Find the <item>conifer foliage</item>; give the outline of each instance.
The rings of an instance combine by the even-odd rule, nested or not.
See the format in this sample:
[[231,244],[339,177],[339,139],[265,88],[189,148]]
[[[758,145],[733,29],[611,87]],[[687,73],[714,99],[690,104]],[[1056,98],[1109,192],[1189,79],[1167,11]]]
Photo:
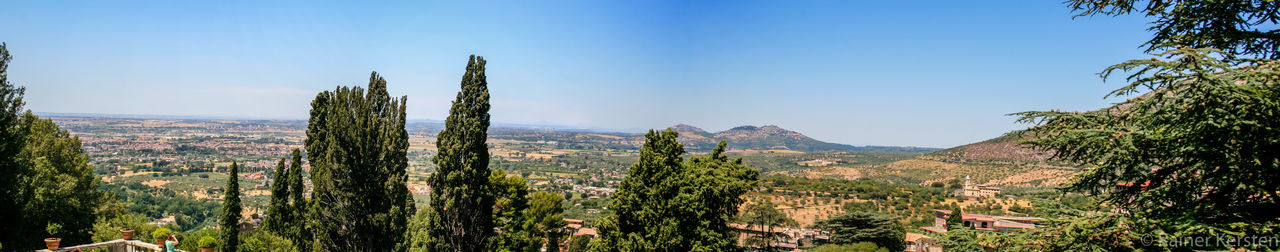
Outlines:
[[739,207],[743,202],[742,195],[756,186],[758,171],[742,164],[741,158],[730,160],[724,153],[726,145],[723,141],[708,155],[695,157],[687,162],[682,161],[684,152],[683,145],[676,140],[679,133],[669,129],[662,131],[651,131],[646,134],[646,141],[641,150],[639,161],[630,168],[617,193],[613,195],[614,203],[609,207],[617,212],[598,221],[602,236],[593,242],[592,251],[726,251],[737,250],[736,240],[727,224],[738,212]]
[[288,200],[289,189],[288,185],[286,159],[283,158],[278,162],[276,170],[272,178],[271,191],[271,196],[263,225],[263,229],[277,234],[281,234],[290,221],[292,212],[288,208],[289,205]]
[[818,221],[815,226],[830,233],[830,242],[836,244],[855,244],[861,242],[871,242],[890,251],[902,251],[906,248],[904,243],[905,235],[905,230],[901,223],[894,216],[867,211],[852,211],[837,215],[825,220]]
[[426,227],[434,230],[426,233],[440,237],[439,244],[430,244],[430,248],[439,249],[443,248],[455,251],[484,251],[488,238],[493,235],[493,211],[495,196],[488,193],[490,186],[489,154],[486,141],[490,118],[489,94],[485,74],[485,60],[472,54],[461,82],[461,89],[452,105],[449,115],[445,121],[445,129],[438,134],[438,154],[432,158],[437,170],[429,176],[428,182],[432,189],[430,205],[431,211],[424,211],[425,217],[433,224]]
[[311,249],[325,251],[378,251],[395,250],[401,246],[409,217],[414,213],[414,206],[406,185],[408,135],[405,129],[405,96],[395,100],[389,96],[385,80],[375,72],[370,77],[367,91],[357,87],[339,87],[334,90],[319,93],[313,101],[305,143],[314,187],[307,218],[314,240]]
[[310,233],[305,230],[306,225],[305,218],[307,203],[304,198],[301,163],[302,158],[299,150],[295,148],[289,158],[282,158],[278,164],[272,182],[270,205],[268,206],[266,219],[264,221],[264,229],[284,238],[294,241],[294,245],[301,251],[307,250],[310,240]]
[[299,251],[309,251],[312,234],[307,228],[307,224],[305,219],[308,207],[308,202],[304,197],[305,189],[303,181],[302,156],[298,149],[294,149],[291,155],[291,161],[289,169],[287,172],[288,190],[290,199],[289,212],[289,220],[285,223],[289,226],[283,229],[284,233],[280,235],[292,241]]
[[238,165],[234,161],[229,168],[227,185],[224,189],[223,205],[221,211],[221,216],[219,224],[220,228],[220,236],[221,244],[218,248],[219,251],[228,252],[237,252],[239,245],[239,223],[241,211],[240,194],[238,179]]

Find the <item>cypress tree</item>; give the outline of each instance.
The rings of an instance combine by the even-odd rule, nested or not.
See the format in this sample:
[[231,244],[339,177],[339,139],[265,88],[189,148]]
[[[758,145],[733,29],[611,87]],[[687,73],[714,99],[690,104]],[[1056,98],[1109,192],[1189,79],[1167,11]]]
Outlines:
[[333,91],[321,92],[313,101],[305,144],[312,169],[311,176],[314,186],[307,219],[308,227],[314,238],[311,249],[324,251],[376,251],[397,250],[401,248],[409,218],[414,211],[413,201],[406,186],[408,136],[405,127],[405,97],[392,99],[386,89],[386,80],[374,72],[370,77],[368,92],[358,87],[339,87]]
[[286,173],[290,203],[288,206],[289,218],[286,222],[287,227],[284,236],[292,241],[298,251],[308,251],[310,247],[311,235],[307,228],[305,217],[307,211],[308,203],[304,197],[305,189],[302,176],[302,157],[299,149],[295,148],[291,155],[290,167]]
[[271,189],[271,196],[268,208],[266,214],[266,218],[263,222],[264,229],[278,235],[283,235],[286,228],[292,224],[292,209],[289,208],[289,198],[290,194],[288,185],[287,170],[285,163],[286,159],[282,158],[278,163],[276,170],[274,174]]
[[442,237],[441,241],[453,251],[483,251],[487,240],[493,233],[493,207],[496,197],[485,192],[490,185],[489,155],[486,142],[488,128],[490,124],[489,96],[485,74],[485,59],[471,55],[461,82],[461,89],[452,105],[450,113],[445,122],[445,129],[438,134],[438,154],[432,158],[437,170],[429,176],[428,183],[432,188],[429,205],[433,210],[424,213],[436,215],[427,217],[434,222],[432,229],[440,233],[430,234]]
[[236,252],[239,245],[239,222],[241,210],[239,183],[238,182],[238,165],[234,161],[229,168],[227,185],[225,191],[221,213],[220,224],[220,236],[221,243],[218,247],[218,251],[229,252]]

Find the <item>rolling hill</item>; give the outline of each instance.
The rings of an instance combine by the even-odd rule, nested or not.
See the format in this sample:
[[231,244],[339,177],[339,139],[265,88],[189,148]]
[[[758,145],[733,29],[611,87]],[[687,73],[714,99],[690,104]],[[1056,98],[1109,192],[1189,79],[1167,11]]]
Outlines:
[[1024,147],[1016,143],[1022,139],[1012,134],[1007,134],[993,139],[955,147],[925,154],[914,158],[887,163],[877,172],[879,176],[897,178],[926,185],[935,182],[945,182],[952,179],[962,179],[966,176],[970,176],[973,183],[1003,187],[1022,188],[1050,188],[1069,181],[1073,175],[1081,171],[1080,167],[1050,160],[1051,154]]
[[726,141],[731,149],[770,149],[789,150],[806,152],[842,150],[859,151],[877,151],[924,152],[936,151],[936,148],[880,146],[857,146],[819,141],[803,134],[773,125],[757,126],[739,126],[723,131],[712,133],[699,128],[685,124],[680,124],[668,127],[680,133],[679,140],[685,144],[686,149],[703,151],[712,149],[722,140]]

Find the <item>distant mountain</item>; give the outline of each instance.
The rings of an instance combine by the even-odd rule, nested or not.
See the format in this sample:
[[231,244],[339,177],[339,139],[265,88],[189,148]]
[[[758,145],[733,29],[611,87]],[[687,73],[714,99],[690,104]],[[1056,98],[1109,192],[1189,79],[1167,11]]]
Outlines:
[[857,146],[819,141],[797,132],[789,130],[773,125],[759,126],[739,126],[720,132],[710,133],[700,128],[684,124],[678,124],[668,127],[680,133],[679,141],[685,144],[686,149],[701,151],[711,150],[722,140],[726,141],[731,149],[781,149],[808,152],[815,151],[845,150],[864,151],[876,150],[885,151],[926,152],[938,150],[934,148],[912,147],[864,146]]

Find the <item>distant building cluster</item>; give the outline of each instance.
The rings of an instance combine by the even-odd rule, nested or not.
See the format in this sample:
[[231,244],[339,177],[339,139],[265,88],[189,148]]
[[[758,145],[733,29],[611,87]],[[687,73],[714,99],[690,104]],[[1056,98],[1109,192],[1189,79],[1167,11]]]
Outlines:
[[[1018,230],[1035,228],[1040,226],[1039,223],[1045,222],[1045,218],[1027,217],[998,216],[966,213],[961,213],[962,226],[968,229],[997,232],[1010,232]],[[940,252],[944,250],[935,240],[926,235],[908,232],[906,235],[906,247],[905,251],[920,252]],[[934,210],[935,214],[935,223],[931,226],[921,227],[922,230],[935,234],[944,235],[948,231],[947,222],[948,217],[952,214],[952,210]]]
[[777,238],[769,244],[773,247],[789,250],[794,250],[804,246],[809,246],[822,243],[828,241],[830,238],[828,233],[821,230],[783,227],[772,227],[750,226],[740,223],[730,223],[729,226],[738,232],[738,245],[742,247],[750,247],[746,240],[751,237],[759,237],[769,230],[775,234]]
[[431,189],[430,185],[424,184],[408,184],[406,186],[410,193],[416,195],[426,195],[430,193]]
[[264,171],[256,171],[258,172],[246,173],[240,174],[240,176],[247,180],[264,180],[266,177]]
[[585,236],[593,238],[599,235],[596,229],[584,226],[584,220],[578,219],[563,219],[567,224],[564,228],[565,233],[573,234],[568,237],[568,239],[564,239],[559,245],[559,251],[568,251],[573,239],[576,239],[581,236]]
[[616,190],[615,188],[597,187],[592,186],[588,186],[574,185],[573,187],[575,192],[586,194],[608,196],[613,194]]
[[[1046,220],[1042,218],[1030,217],[996,216],[988,215],[961,213],[962,226],[966,228],[977,230],[1001,232],[1008,232],[1023,229],[1029,229],[1038,227],[1040,223]],[[947,232],[946,220],[952,212],[951,210],[935,210],[935,225],[927,227],[920,227],[926,231],[940,234]]]

